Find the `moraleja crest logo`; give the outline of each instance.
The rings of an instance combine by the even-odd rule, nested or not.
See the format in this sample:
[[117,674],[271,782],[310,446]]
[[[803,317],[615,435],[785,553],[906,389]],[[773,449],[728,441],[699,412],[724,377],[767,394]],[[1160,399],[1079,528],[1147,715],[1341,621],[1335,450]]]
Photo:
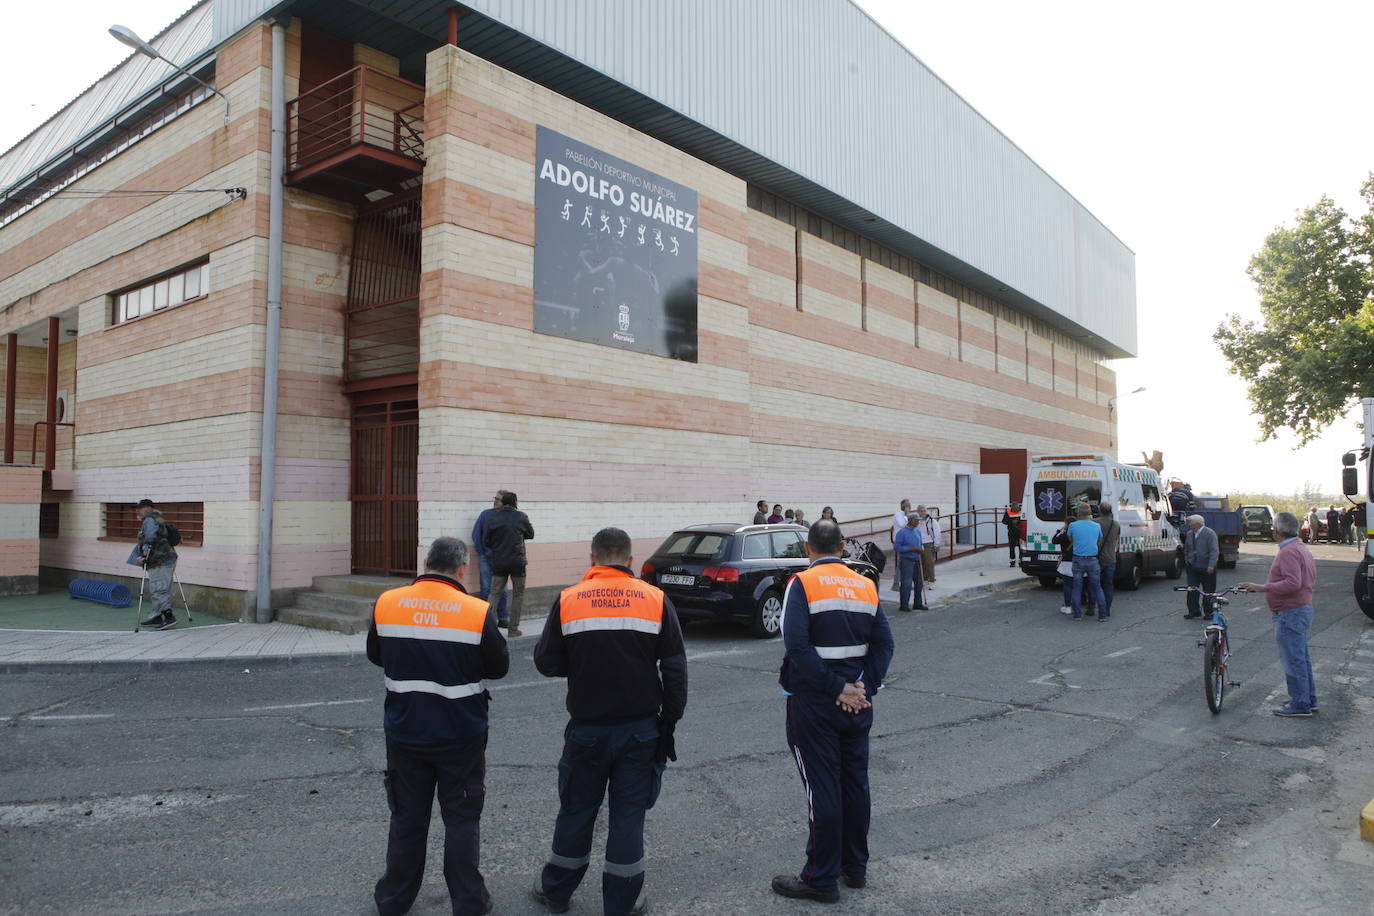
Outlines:
[[621,331],[628,331],[630,324],[629,306],[626,304],[619,305],[619,327]]

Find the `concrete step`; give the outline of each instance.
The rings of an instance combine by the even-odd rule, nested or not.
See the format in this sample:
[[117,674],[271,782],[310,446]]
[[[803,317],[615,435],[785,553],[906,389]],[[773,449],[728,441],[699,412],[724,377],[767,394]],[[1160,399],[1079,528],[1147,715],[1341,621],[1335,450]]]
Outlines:
[[315,576],[312,582],[315,590],[332,594],[349,595],[374,599],[387,590],[407,585],[413,581],[413,577],[391,577],[351,575]]
[[311,589],[298,591],[294,603],[295,607],[304,610],[322,610],[356,617],[365,621],[369,620],[376,598],[326,592]]
[[367,632],[369,622],[367,618],[360,618],[355,615],[331,610],[298,607],[279,608],[276,617],[278,621],[295,625],[350,634]]

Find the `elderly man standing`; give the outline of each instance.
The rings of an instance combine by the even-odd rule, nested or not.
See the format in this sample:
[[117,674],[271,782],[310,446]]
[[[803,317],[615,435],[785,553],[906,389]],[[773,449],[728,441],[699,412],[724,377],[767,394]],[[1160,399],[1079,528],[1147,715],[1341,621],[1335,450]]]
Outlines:
[[[1184,555],[1188,586],[1202,589],[1207,592],[1216,592],[1216,569],[1219,556],[1219,544],[1215,532],[1206,526],[1203,517],[1195,514],[1187,517],[1186,522],[1188,530],[1185,536]],[[1186,619],[1194,619],[1202,617],[1203,604],[1197,591],[1189,591],[1186,598],[1187,608]],[[1206,606],[1210,612],[1210,600]]]
[[1312,603],[1316,580],[1316,566],[1312,554],[1299,538],[1299,521],[1293,513],[1279,512],[1275,518],[1275,532],[1280,541],[1266,583],[1241,583],[1240,587],[1248,592],[1264,592],[1273,617],[1275,636],[1290,698],[1287,704],[1272,711],[1282,717],[1309,717],[1319,708],[1308,646],[1308,633],[1315,615]]
[[900,502],[898,511],[893,515],[890,536],[891,541],[894,546],[893,564],[894,568],[894,574],[892,590],[898,590],[900,586],[900,563],[896,551],[897,534],[907,526],[907,518],[911,510],[911,504],[909,498],[903,498]]
[[152,616],[140,622],[140,627],[162,630],[176,626],[178,622],[171,608],[173,579],[178,556],[170,541],[166,521],[151,499],[142,499],[137,506],[136,513],[140,520],[140,528],[135,547],[128,560],[129,565],[140,565],[144,568],[152,600]]
[[936,581],[935,570],[935,563],[938,553],[939,539],[938,522],[930,513],[925,504],[917,505],[916,511],[920,519],[919,528],[922,536],[923,550],[921,559],[923,576],[927,589]]

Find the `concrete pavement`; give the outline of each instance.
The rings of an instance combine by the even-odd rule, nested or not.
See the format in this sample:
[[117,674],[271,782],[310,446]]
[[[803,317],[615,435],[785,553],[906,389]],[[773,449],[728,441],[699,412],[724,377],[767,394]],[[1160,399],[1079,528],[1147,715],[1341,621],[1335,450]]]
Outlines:
[[[270,624],[228,623],[204,625],[205,617],[197,617],[198,626],[158,630],[58,630],[0,629],[0,673],[77,667],[113,671],[135,671],[162,664],[219,663],[275,665],[362,657],[365,646],[365,634],[348,635],[276,622]],[[926,603],[935,608],[986,591],[1028,585],[1031,581],[1017,570],[1007,568],[1004,553],[987,552],[949,561],[937,567],[937,583]],[[542,626],[543,608],[526,616],[525,636],[515,641],[534,640]],[[889,610],[897,606],[897,593],[883,590],[880,594]],[[882,584],[889,585],[891,579],[885,576]]]

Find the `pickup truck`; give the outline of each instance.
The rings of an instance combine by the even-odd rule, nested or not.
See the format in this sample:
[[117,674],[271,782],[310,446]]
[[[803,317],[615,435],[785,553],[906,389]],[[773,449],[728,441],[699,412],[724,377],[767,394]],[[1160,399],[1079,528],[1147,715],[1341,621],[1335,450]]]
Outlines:
[[1232,569],[1236,566],[1242,534],[1241,512],[1237,511],[1225,511],[1218,509],[1197,508],[1191,513],[1202,516],[1207,527],[1211,528],[1218,535],[1219,551],[1219,568]]

